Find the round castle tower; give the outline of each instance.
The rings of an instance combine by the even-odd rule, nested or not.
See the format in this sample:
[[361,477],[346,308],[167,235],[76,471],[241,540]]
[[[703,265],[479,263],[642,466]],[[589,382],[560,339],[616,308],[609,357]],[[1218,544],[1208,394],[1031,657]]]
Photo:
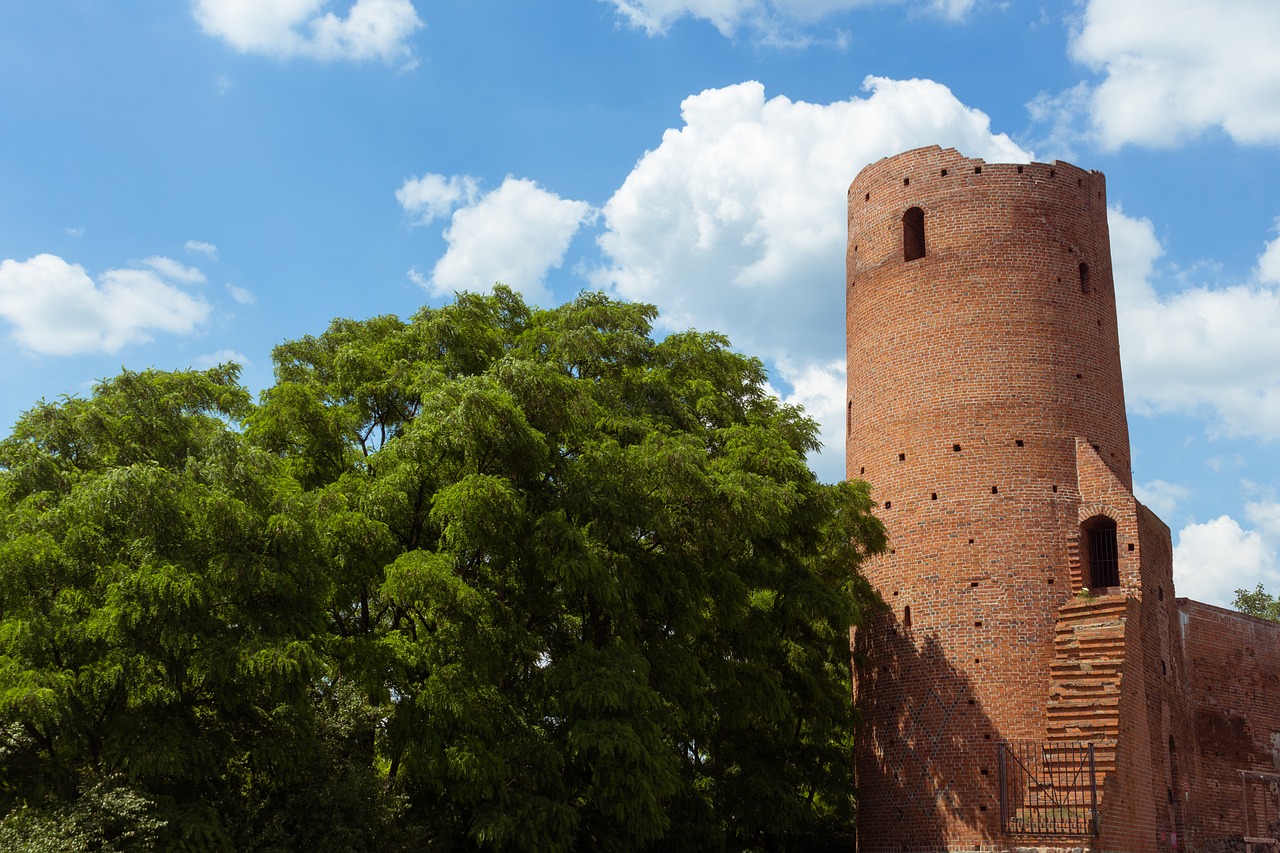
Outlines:
[[[1044,740],[1051,735],[1050,678],[1058,613],[1089,580],[1088,553],[1081,557],[1081,516],[1092,497],[1081,498],[1081,453],[1131,501],[1132,488],[1103,175],[1066,164],[990,164],[935,146],[881,160],[863,169],[849,189],[849,240],[847,254],[847,477],[869,480],[892,550],[867,566],[867,574],[891,609],[856,632],[857,703],[864,717],[858,745],[860,851],[997,849],[1001,826],[996,745],[1009,741]],[[1113,582],[1118,589],[1141,583],[1127,568]],[[1137,538],[1121,519],[1120,551]]]

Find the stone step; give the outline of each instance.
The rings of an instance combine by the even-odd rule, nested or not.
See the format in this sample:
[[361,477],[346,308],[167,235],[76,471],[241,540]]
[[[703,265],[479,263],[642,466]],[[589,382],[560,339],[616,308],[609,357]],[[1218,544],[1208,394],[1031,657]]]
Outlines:
[[1081,724],[1073,721],[1069,723],[1048,724],[1048,735],[1051,740],[1101,740],[1118,738],[1118,724],[1114,722],[1095,725]]
[[1082,632],[1060,635],[1054,640],[1055,650],[1065,650],[1078,648],[1093,649],[1104,646],[1108,646],[1123,649],[1125,641],[1125,636],[1123,630],[1114,633],[1109,631]]
[[1075,659],[1056,659],[1050,663],[1050,670],[1055,679],[1061,677],[1073,677],[1078,675],[1095,676],[1116,676],[1122,671],[1123,659],[1113,657],[1111,658],[1099,658],[1087,660]]
[[1119,691],[1119,680],[1116,676],[1108,677],[1101,676],[1086,678],[1077,676],[1069,680],[1055,678],[1053,682],[1053,690],[1065,694],[1081,693],[1091,696],[1101,692],[1112,691]]
[[1059,620],[1075,621],[1099,618],[1121,618],[1127,614],[1128,606],[1127,598],[1122,595],[1099,597],[1092,600],[1077,598],[1063,604],[1059,609]]
[[1065,621],[1059,617],[1055,625],[1055,633],[1059,635],[1094,630],[1104,630],[1123,629],[1128,621],[1124,618],[1113,618],[1109,617],[1086,620],[1076,619]]
[[1055,641],[1060,643],[1073,638],[1077,639],[1087,637],[1108,636],[1123,637],[1126,629],[1126,622],[1109,622],[1102,624],[1086,623],[1069,626],[1064,626],[1060,623],[1055,627],[1054,636]]
[[1091,718],[1103,714],[1109,714],[1113,715],[1117,713],[1120,699],[1118,692],[1107,695],[1051,700],[1047,707],[1051,716],[1060,716],[1076,714]]

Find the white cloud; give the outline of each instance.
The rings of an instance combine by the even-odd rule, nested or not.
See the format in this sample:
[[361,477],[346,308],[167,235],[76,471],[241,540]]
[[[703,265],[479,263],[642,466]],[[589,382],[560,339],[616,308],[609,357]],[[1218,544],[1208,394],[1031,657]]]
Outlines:
[[[1268,284],[1280,284],[1280,235],[1277,238],[1265,244],[1264,251],[1259,255],[1255,274],[1259,281]],[[1279,219],[1276,226],[1280,226]]]
[[1261,532],[1265,539],[1274,546],[1280,546],[1280,502],[1270,501],[1256,501],[1245,504],[1245,515]]
[[[937,143],[989,160],[1026,162],[1031,157],[1003,134],[992,134],[988,116],[959,102],[946,87],[928,80],[896,81],[870,77],[863,84],[869,95],[824,105],[766,97],[762,84],[747,82],[690,96],[682,103],[683,127],[666,131],[659,147],[646,153],[603,209],[607,231],[598,239],[606,262],[592,278],[626,298],[657,303],[667,328],[698,327],[726,332],[736,347],[786,365],[784,378],[815,380],[821,370],[830,380],[844,354],[844,249],[847,236],[846,189],[858,171],[871,161],[914,147]],[[826,402],[821,417],[827,449],[815,464],[826,479],[843,478],[843,405]]]
[[1168,520],[1176,511],[1180,502],[1190,496],[1190,491],[1184,486],[1157,479],[1143,484],[1136,484],[1134,488],[1134,494],[1143,504],[1152,510],[1163,519]]
[[1226,434],[1280,438],[1280,312],[1280,287],[1269,278],[1274,243],[1261,256],[1255,282],[1227,287],[1196,286],[1165,296],[1158,294],[1149,281],[1162,250],[1150,220],[1129,217],[1116,205],[1108,211],[1127,402],[1137,412],[1147,414],[1163,411],[1208,412]]
[[[811,23],[833,14],[863,7],[893,3],[898,0],[608,0],[628,23],[653,35],[664,33],[673,22],[685,17],[708,21],[725,36],[733,36],[738,30],[749,29],[769,39],[801,44],[807,39],[795,35],[796,27]],[[975,5],[975,0],[925,0],[915,4],[943,17],[954,20],[962,18]]]
[[192,296],[163,280],[163,269],[112,269],[100,274],[96,283],[81,266],[50,254],[40,254],[24,262],[11,259],[0,262],[0,315],[12,325],[12,336],[23,347],[39,353],[63,355],[91,352],[117,352],[123,345],[151,340],[151,332],[190,333],[208,316],[211,307],[202,298]]
[[186,251],[202,254],[214,260],[218,259],[218,251],[216,245],[208,242],[193,240],[187,240],[184,246]]
[[175,260],[161,256],[152,256],[143,260],[142,264],[152,269],[165,279],[184,284],[200,284],[206,282],[206,277],[199,269],[185,265]]
[[407,179],[396,192],[396,198],[406,213],[413,217],[414,224],[425,225],[437,219],[445,219],[457,206],[474,204],[478,191],[478,182],[470,176],[446,176],[430,173],[418,178]]
[[252,366],[252,362],[243,354],[233,349],[223,349],[213,353],[205,354],[197,357],[195,361],[197,367],[204,369],[215,367],[230,362],[234,362],[244,367]]
[[1080,26],[1071,41],[1071,56],[1105,75],[1101,83],[1094,87],[1088,105],[1096,138],[1108,149],[1131,143],[1161,147],[1174,145],[1213,127],[1220,127],[1238,143],[1280,143],[1280,52],[1275,49],[1276,34],[1280,32],[1280,5],[1273,0],[1220,0],[1211,4],[1198,0],[1089,0]]
[[458,290],[486,290],[499,281],[521,292],[532,302],[544,304],[551,298],[543,282],[549,269],[560,265],[573,236],[593,212],[587,202],[564,199],[540,187],[534,181],[507,176],[501,186],[456,210],[444,235],[449,247],[433,268],[428,289],[435,295],[447,295]]
[[85,233],[85,229],[82,227],[67,227],[63,229],[67,235],[76,238],[82,237]]
[[818,422],[830,447],[817,458],[809,460],[821,478],[827,481],[844,480],[844,449],[842,437],[847,393],[845,362],[842,358],[825,363],[813,362],[797,365],[788,360],[781,361],[775,366],[779,377],[792,387],[791,394],[781,395],[785,403],[803,406],[808,416]]
[[205,33],[223,39],[238,51],[284,58],[298,56],[327,61],[336,60],[400,62],[411,63],[411,49],[407,40],[423,24],[410,0],[357,0],[346,7],[346,17],[323,11],[327,0],[194,0],[193,14]]
[[251,305],[256,304],[256,296],[248,289],[229,283],[228,282],[225,286],[229,294],[236,303],[243,305]]
[[1257,531],[1246,531],[1231,517],[1224,515],[1206,523],[1188,525],[1181,530],[1174,551],[1174,575],[1177,594],[1220,606],[1231,606],[1236,588],[1252,590],[1259,582],[1273,590],[1280,584],[1280,570],[1275,545],[1266,541]]

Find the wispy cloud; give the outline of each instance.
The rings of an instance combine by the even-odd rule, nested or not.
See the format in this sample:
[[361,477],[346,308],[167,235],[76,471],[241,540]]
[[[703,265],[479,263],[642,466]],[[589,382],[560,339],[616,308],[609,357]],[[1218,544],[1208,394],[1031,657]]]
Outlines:
[[187,240],[183,247],[189,252],[201,254],[213,260],[218,259],[218,251],[216,245],[208,242],[193,240]]
[[242,305],[251,305],[256,304],[256,297],[250,290],[227,282],[226,289],[234,301]]

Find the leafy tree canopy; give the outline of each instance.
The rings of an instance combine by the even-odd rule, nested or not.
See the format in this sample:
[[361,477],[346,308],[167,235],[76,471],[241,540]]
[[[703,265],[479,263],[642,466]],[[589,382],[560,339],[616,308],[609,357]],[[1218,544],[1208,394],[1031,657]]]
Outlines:
[[589,294],[554,310],[535,310],[501,287],[412,317],[335,321],[325,333],[276,347],[276,382],[254,406],[230,366],[208,371],[126,373],[97,387],[92,397],[35,407],[0,446],[0,753],[0,839],[34,825],[61,825],[70,849],[255,850],[462,849],[549,851],[815,849],[851,838],[853,797],[848,630],[874,598],[857,567],[885,544],[864,484],[819,484],[804,462],[816,445],[815,423],[769,394],[760,362],[732,352],[723,336],[690,332],[653,340],[654,308]]
[[1253,591],[1242,589],[1237,589],[1233,605],[1237,610],[1246,614],[1273,620],[1280,621],[1280,599],[1267,593],[1260,582]]

